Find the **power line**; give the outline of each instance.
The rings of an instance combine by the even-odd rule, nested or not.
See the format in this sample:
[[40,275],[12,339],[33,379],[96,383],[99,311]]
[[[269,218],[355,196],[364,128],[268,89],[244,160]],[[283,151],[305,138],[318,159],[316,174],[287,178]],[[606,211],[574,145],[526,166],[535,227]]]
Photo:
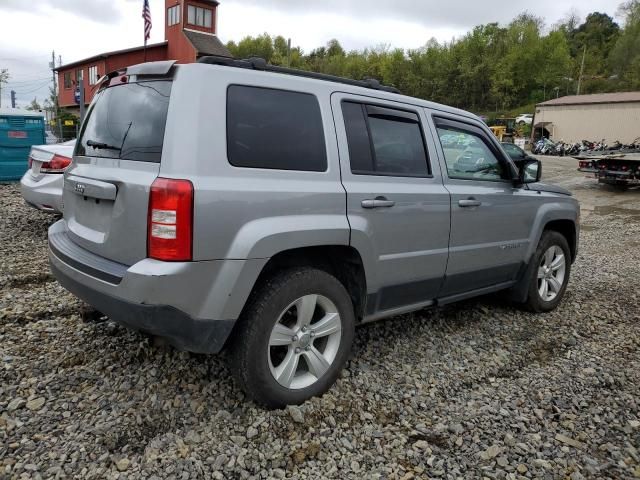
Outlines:
[[14,81],[10,81],[5,84],[12,86],[25,87],[30,86],[27,84],[31,84],[40,83],[45,80],[49,80],[49,77],[41,77],[36,79],[30,80]]
[[27,56],[15,58],[3,58],[5,57],[0,58],[0,61],[23,61],[26,59],[39,59],[44,57],[48,57],[48,53],[47,55],[39,55]]
[[48,79],[47,80],[47,81],[36,87],[32,89],[24,91],[16,91],[16,94],[20,95],[24,95],[32,93],[37,91],[49,85],[50,83]]

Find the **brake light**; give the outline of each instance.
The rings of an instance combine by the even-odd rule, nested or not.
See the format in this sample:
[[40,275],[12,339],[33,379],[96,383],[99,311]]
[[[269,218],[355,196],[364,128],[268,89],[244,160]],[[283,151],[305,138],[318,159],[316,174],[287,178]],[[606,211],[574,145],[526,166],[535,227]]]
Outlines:
[[190,181],[157,177],[151,186],[148,215],[148,256],[157,260],[170,261],[192,261],[193,207],[193,186]]
[[71,164],[71,159],[67,157],[59,155],[54,155],[52,159],[48,162],[43,163],[40,169],[40,173],[63,173],[67,167]]

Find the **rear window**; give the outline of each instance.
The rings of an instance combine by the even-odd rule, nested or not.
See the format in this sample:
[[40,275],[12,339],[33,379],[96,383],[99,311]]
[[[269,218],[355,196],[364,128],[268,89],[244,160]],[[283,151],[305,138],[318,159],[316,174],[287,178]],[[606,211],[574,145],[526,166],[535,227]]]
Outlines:
[[322,120],[318,101],[316,97],[310,94],[272,89],[233,85],[228,88],[227,109],[227,131],[228,159],[232,166],[271,169],[310,171],[326,171],[327,167],[326,153]]
[[88,112],[78,143],[76,155],[95,157],[111,158],[160,163],[172,82],[168,81],[150,81],[125,84],[104,89],[97,94]]

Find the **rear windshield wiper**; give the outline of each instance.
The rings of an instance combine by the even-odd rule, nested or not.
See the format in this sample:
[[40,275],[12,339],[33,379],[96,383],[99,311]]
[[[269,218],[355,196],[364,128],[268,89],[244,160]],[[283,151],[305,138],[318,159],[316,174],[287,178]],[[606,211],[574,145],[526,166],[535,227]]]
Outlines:
[[86,141],[86,145],[95,149],[105,149],[121,151],[121,147],[113,146],[105,143],[99,142],[90,139]]

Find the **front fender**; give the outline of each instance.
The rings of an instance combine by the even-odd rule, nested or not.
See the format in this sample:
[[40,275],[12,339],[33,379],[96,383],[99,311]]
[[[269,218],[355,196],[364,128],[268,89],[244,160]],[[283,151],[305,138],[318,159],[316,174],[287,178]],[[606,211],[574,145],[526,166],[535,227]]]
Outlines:
[[568,220],[573,222],[576,232],[576,249],[579,236],[578,226],[579,222],[579,205],[576,199],[570,198],[542,204],[538,210],[531,230],[529,246],[525,258],[525,262],[528,263],[535,251],[546,226],[549,222],[560,220]]

